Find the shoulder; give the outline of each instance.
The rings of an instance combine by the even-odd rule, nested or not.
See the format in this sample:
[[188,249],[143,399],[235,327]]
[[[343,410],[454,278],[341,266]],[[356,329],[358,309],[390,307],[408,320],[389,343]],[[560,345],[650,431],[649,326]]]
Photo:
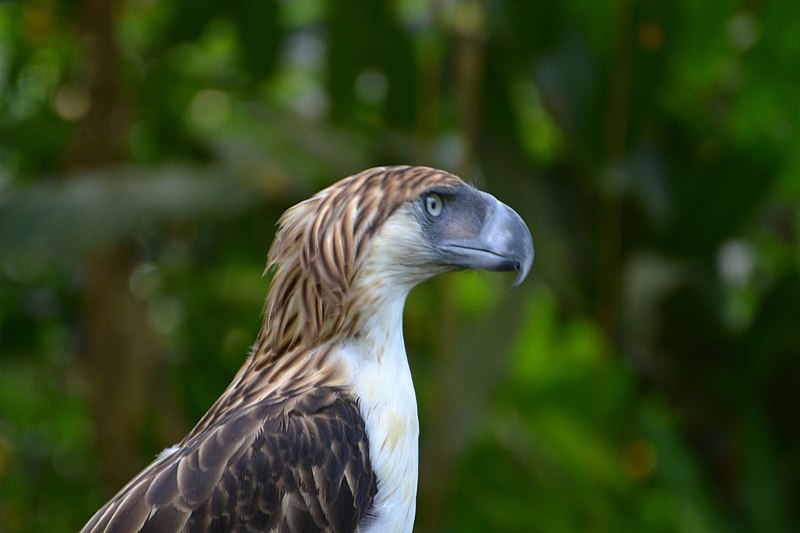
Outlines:
[[337,388],[324,388],[285,396],[278,401],[265,401],[251,406],[230,411],[215,424],[187,437],[176,451],[157,460],[130,483],[93,518],[83,531],[140,530],[176,531],[234,530],[243,527],[267,531],[273,529],[339,531],[353,531],[369,512],[377,489],[377,482],[370,463],[368,442],[364,423],[355,400]]

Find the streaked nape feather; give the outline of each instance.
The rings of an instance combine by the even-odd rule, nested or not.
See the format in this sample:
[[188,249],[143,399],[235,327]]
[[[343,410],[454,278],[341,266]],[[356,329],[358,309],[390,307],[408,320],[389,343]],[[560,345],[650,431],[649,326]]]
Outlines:
[[[339,329],[346,321],[341,315],[345,312],[353,278],[368,250],[366,245],[375,229],[401,205],[430,187],[464,185],[460,178],[442,171],[421,167],[382,167],[368,170],[345,179],[292,208],[281,218],[268,263],[274,274],[269,296],[263,334],[273,352],[283,352],[298,342],[315,344],[341,333]],[[296,314],[296,320],[287,318]],[[304,333],[298,336],[298,328]]]

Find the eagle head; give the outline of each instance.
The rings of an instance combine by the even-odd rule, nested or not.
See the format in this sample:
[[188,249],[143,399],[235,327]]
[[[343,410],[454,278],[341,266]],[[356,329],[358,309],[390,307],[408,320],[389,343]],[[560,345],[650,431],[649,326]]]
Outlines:
[[358,317],[353,317],[352,309],[369,309],[371,302],[382,294],[398,295],[401,302],[413,286],[435,275],[449,270],[474,269],[493,271],[517,271],[514,287],[522,283],[532,266],[534,251],[531,235],[525,223],[515,211],[492,196],[471,186],[455,175],[428,167],[395,166],[373,168],[343,179],[290,209],[280,218],[278,232],[269,254],[268,268],[275,270],[267,301],[264,333],[268,345],[276,352],[284,351],[305,340],[319,341],[358,328]]

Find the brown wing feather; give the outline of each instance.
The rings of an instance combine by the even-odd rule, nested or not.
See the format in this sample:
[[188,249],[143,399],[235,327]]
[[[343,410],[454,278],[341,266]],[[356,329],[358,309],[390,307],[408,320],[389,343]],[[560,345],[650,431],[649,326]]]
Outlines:
[[377,482],[370,464],[364,422],[353,399],[332,388],[324,388],[289,399],[293,405],[289,412],[284,412],[285,404],[266,403],[231,412],[217,424],[184,442],[176,452],[157,460],[131,482],[91,519],[82,532],[181,531],[325,531],[335,532],[354,531],[368,514],[377,490]]

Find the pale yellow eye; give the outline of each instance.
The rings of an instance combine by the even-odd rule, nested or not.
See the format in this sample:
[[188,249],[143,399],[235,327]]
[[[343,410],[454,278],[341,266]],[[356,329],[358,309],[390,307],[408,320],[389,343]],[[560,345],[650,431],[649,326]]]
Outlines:
[[441,213],[443,208],[443,202],[441,198],[438,194],[432,193],[426,197],[425,203],[426,207],[429,214],[437,218]]

